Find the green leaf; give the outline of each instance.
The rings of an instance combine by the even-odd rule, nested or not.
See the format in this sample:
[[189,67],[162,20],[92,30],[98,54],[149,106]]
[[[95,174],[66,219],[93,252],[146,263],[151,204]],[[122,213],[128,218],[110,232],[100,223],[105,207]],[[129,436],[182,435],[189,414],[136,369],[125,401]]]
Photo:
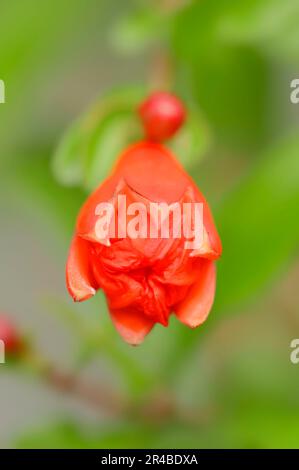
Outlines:
[[270,57],[285,61],[297,62],[299,43],[298,23],[299,19],[299,5],[297,0],[242,0],[211,0],[207,2],[198,2],[194,1],[190,4],[177,16],[174,31],[174,45],[178,53],[189,58],[196,56],[200,50],[208,50],[211,42],[216,42],[220,45],[229,46],[255,46]]
[[248,44],[255,45],[260,48],[270,57],[278,59],[284,62],[297,62],[299,49],[299,34],[298,30],[299,14],[299,5],[297,0],[286,0],[282,2],[279,0],[246,0],[242,2],[231,2],[230,8],[223,15],[217,29],[218,35],[228,42]]
[[[240,151],[261,149],[271,132],[275,132],[273,117],[273,110],[279,120],[281,109],[275,113],[275,90],[277,73],[273,72],[279,62],[282,73],[284,65],[297,65],[299,48],[299,34],[297,25],[299,20],[299,5],[297,0],[245,0],[241,2],[237,0],[211,0],[207,2],[192,2],[177,15],[173,24],[171,39],[175,54],[179,61],[180,67],[186,69],[196,98],[215,133],[222,143]],[[285,120],[281,119],[280,128],[285,124]]]
[[166,24],[162,23],[162,18],[157,9],[152,8],[150,9],[146,8],[132,13],[131,14],[121,18],[113,28],[110,38],[111,43],[116,49],[122,53],[129,54],[139,53],[159,39],[159,36],[163,36],[163,27],[164,29]]
[[190,7],[185,9],[177,16],[172,29],[172,44],[180,66],[186,68],[189,77],[189,86],[193,88],[193,93],[202,111],[220,142],[242,151],[255,148],[262,144],[268,135],[267,109],[271,76],[268,63],[260,51],[251,44],[227,41],[218,33],[218,27],[223,17],[227,12],[230,3],[224,0],[216,1],[212,0],[208,2],[194,2]]
[[69,186],[77,185],[81,182],[84,169],[84,156],[86,153],[86,146],[87,132],[81,119],[79,120],[68,129],[65,135],[62,139],[54,155],[52,163],[52,167],[54,175],[58,181],[62,184]]
[[168,145],[185,168],[191,168],[197,164],[208,150],[211,142],[211,137],[207,125],[197,111],[188,108],[188,115],[186,124],[180,130],[170,142]]
[[144,90],[137,86],[123,88],[113,91],[102,97],[80,118],[71,126],[62,139],[53,159],[52,166],[56,179],[63,185],[79,185],[90,190],[100,183],[108,174],[117,156],[131,141],[140,137],[141,131],[135,112],[138,102],[144,94]]
[[267,134],[267,107],[269,96],[269,89],[270,77],[268,65],[262,56],[256,51],[249,47],[233,47],[215,43],[200,54],[191,66],[193,77],[194,94],[205,115],[213,127],[218,139],[238,150],[254,149],[259,146],[265,141]]
[[261,157],[260,161],[251,173],[227,199],[216,215],[224,248],[223,256],[218,265],[218,287],[216,301],[216,309],[223,311],[249,299],[264,286],[290,260],[297,246],[299,237],[299,221],[297,215],[299,204],[299,161],[298,156],[299,140],[298,134],[284,140]]
[[84,185],[89,190],[93,190],[102,181],[103,181],[110,172],[116,159],[121,152],[127,147],[129,143],[136,141],[140,135],[140,129],[137,117],[133,109],[126,111],[118,111],[109,113],[99,124],[90,138],[89,159],[89,163],[86,164]]
[[[22,139],[28,139],[28,134],[41,137],[36,129],[41,129],[43,133],[54,127],[55,121],[61,117],[61,112],[59,108],[49,110],[46,129],[43,128],[43,119],[39,120],[41,106],[47,106],[44,101],[36,97],[42,97],[46,89],[54,95],[57,91],[53,82],[53,76],[60,75],[62,70],[70,59],[73,53],[85,47],[85,52],[90,47],[91,42],[86,45],[88,38],[92,37],[91,29],[95,30],[95,22],[93,18],[97,17],[97,29],[101,32],[101,23],[106,1],[91,0],[88,4],[83,0],[46,0],[41,7],[40,0],[25,0],[16,3],[4,0],[1,3],[0,34],[0,45],[1,49],[0,60],[1,79],[5,80],[6,88],[6,105],[1,108],[2,119],[0,131],[1,147],[16,148],[16,144],[22,145]],[[1,159],[5,158],[6,151],[2,153]],[[19,139],[14,139],[17,133]],[[81,52],[82,58],[85,53]]]

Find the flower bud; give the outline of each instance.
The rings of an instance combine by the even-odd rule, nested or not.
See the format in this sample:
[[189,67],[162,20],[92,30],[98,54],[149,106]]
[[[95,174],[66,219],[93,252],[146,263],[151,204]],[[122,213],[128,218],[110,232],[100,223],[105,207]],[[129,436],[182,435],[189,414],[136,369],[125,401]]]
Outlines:
[[166,140],[172,137],[185,121],[185,108],[179,99],[175,96],[169,93],[163,92],[156,92],[149,96],[140,106],[138,110],[140,116],[145,130],[146,136],[149,140],[158,141],[158,142]]
[[18,354],[22,348],[22,340],[18,333],[18,332],[14,325],[11,321],[7,316],[0,314],[0,339],[4,344],[5,353],[10,356]]

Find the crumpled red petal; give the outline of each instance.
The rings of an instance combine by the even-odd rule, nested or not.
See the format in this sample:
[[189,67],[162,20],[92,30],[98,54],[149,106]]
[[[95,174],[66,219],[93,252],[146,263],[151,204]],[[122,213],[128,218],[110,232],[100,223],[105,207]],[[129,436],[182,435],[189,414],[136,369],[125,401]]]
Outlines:
[[127,184],[137,193],[151,201],[171,203],[181,199],[189,182],[189,178],[181,166],[170,152],[164,147],[157,143],[144,141],[128,148],[121,156],[115,168],[115,172],[123,177]]
[[150,332],[154,325],[154,322],[149,318],[145,316],[140,312],[129,309],[116,310],[110,309],[110,314],[113,322],[118,332],[123,338],[126,342],[132,345],[138,345],[142,343],[146,335]]
[[104,202],[109,202],[113,197],[118,181],[116,177],[111,177],[107,179],[91,194],[83,205],[79,213],[77,220],[76,229],[76,233],[82,237],[86,239],[93,240],[97,241],[94,231],[95,231],[95,225],[97,220],[96,209],[99,203]]
[[202,260],[202,268],[199,274],[199,279],[195,284],[191,286],[184,300],[177,305],[174,309],[176,315],[179,320],[190,327],[193,328],[197,327],[205,321],[211,309],[214,299],[216,283],[216,270],[214,262],[209,260]]
[[88,243],[84,240],[77,236],[75,236],[72,241],[66,267],[66,282],[69,293],[75,301],[85,301],[96,293],[97,285],[92,273],[89,254],[90,250]]

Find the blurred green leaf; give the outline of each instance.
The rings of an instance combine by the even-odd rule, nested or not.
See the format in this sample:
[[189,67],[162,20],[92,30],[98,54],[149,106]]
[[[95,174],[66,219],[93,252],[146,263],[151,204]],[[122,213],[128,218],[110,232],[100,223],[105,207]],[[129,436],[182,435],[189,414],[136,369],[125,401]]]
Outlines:
[[63,184],[67,186],[78,185],[82,178],[82,173],[84,169],[84,156],[86,152],[86,145],[87,133],[83,123],[81,120],[77,120],[66,132],[58,147],[54,156],[52,166],[55,177]]
[[188,116],[187,121],[183,127],[167,145],[168,145],[185,168],[191,168],[197,164],[207,151],[211,143],[211,136],[207,125],[198,112],[190,108],[188,111]]
[[213,127],[218,139],[234,148],[240,149],[244,152],[249,149],[254,149],[266,140],[267,132],[267,108],[269,97],[269,70],[267,64],[261,55],[253,49],[248,47],[236,47],[226,46],[219,44],[210,44],[208,49],[198,56],[191,66],[193,77],[194,94],[200,106]]
[[283,62],[298,62],[299,42],[298,26],[299,18],[299,5],[297,0],[286,0],[282,2],[279,0],[246,0],[242,2],[232,1],[223,15],[218,25],[217,30],[218,35],[225,41],[233,43],[239,43],[255,45],[260,48],[270,57],[277,59]]
[[255,49],[251,44],[244,44],[237,42],[227,41],[218,35],[218,25],[231,3],[224,0],[216,1],[212,0],[208,2],[194,2],[187,8],[177,15],[172,28],[172,43],[180,65],[186,68],[190,77],[189,83],[200,107],[214,129],[218,139],[234,148],[245,150],[255,148],[263,142],[267,136],[267,109],[269,93],[270,72],[268,63],[259,50]]
[[299,138],[297,134],[286,139],[260,157],[260,161],[235,191],[233,191],[216,214],[216,218],[222,239],[224,248],[223,256],[218,265],[218,285],[215,309],[223,311],[249,299],[276,275],[292,257],[298,245],[299,233],[299,221],[295,214],[298,212],[299,200],[299,161],[298,156]]
[[126,423],[112,427],[107,425],[101,429],[87,429],[69,420],[48,425],[36,431],[28,432],[16,441],[16,448],[70,448],[74,449],[97,448],[140,448],[147,447],[155,440],[153,431],[150,426],[141,425],[137,425],[130,423]]
[[84,186],[89,190],[93,190],[101,182],[105,179],[110,172],[118,156],[127,146],[140,138],[141,133],[139,123],[133,107],[131,110],[123,111],[120,109],[117,111],[109,113],[98,125],[90,139],[89,154],[89,164],[86,165]]
[[82,449],[98,447],[97,441],[93,440],[91,435],[85,434],[80,429],[80,428],[70,421],[66,421],[52,425],[51,425],[35,432],[30,433],[28,432],[17,440],[16,445],[17,448],[30,448],[43,449],[47,448],[58,449],[56,448],[65,449]]
[[57,184],[50,171],[50,163],[47,154],[44,150],[42,158],[39,152],[29,158],[19,163],[18,167],[8,168],[5,173],[7,178],[7,194],[9,194],[10,200],[14,202],[31,216],[31,220],[35,220],[43,229],[43,234],[49,234],[54,235],[54,230],[58,230],[60,240],[68,243],[72,234],[78,210],[83,202],[85,195],[80,189],[74,188],[65,188]]
[[297,0],[245,0],[241,2],[237,0],[211,0],[207,2],[198,2],[194,1],[178,12],[172,26],[171,42],[180,67],[184,69],[199,105],[208,119],[209,123],[222,144],[229,145],[231,149],[244,152],[261,148],[271,135],[276,133],[275,124],[272,120],[273,112],[280,118],[278,128],[285,126],[280,108],[275,111],[275,77],[278,73],[273,71],[279,62],[279,70],[283,77],[285,65],[298,65],[299,36],[298,32],[299,8]]
[[91,19],[97,17],[97,28],[101,17],[101,13],[106,1],[91,0],[87,8],[85,0],[58,0],[46,1],[42,3],[38,0],[24,0],[20,2],[2,0],[1,5],[0,32],[0,62],[1,78],[6,82],[6,104],[0,110],[6,118],[2,120],[0,131],[2,145],[16,146],[15,134],[18,133],[19,138],[25,134],[29,126],[37,125],[34,117],[30,114],[36,105],[35,101],[41,97],[52,76],[56,73],[58,63],[60,67],[65,55],[68,59],[86,37],[87,28],[91,29],[92,25]]
[[157,9],[151,8],[145,8],[143,9],[132,13],[120,19],[114,27],[110,35],[110,40],[113,46],[120,52],[128,54],[141,52],[147,47],[158,41],[163,34],[165,27],[162,16]]
[[209,0],[209,2],[201,2],[193,1],[177,15],[174,31],[175,46],[180,55],[186,55],[190,59],[195,56],[203,49],[208,50],[210,41],[225,45],[238,45],[256,46],[270,56],[285,60],[297,61],[299,42],[298,28],[299,14],[299,6],[297,0],[245,0]]
[[102,97],[78,120],[72,125],[63,138],[53,158],[52,166],[55,176],[60,183],[67,185],[80,185],[89,190],[94,189],[107,175],[120,151],[124,149],[128,144],[140,137],[141,131],[135,112],[137,105],[144,93],[141,87],[134,86],[123,88],[113,91]]
[[289,409],[283,411],[275,407],[275,403],[270,405],[265,402],[251,403],[252,406],[230,410],[230,414],[223,412],[219,413],[216,418],[192,426],[180,423],[166,423],[153,426],[145,423],[138,425],[133,423],[113,426],[106,425],[105,430],[87,429],[72,422],[66,421],[46,426],[35,431],[28,432],[15,441],[15,447],[24,449],[108,449],[128,449],[132,448],[159,449],[172,448],[176,449],[217,448],[298,448],[297,426],[298,414],[293,412]]

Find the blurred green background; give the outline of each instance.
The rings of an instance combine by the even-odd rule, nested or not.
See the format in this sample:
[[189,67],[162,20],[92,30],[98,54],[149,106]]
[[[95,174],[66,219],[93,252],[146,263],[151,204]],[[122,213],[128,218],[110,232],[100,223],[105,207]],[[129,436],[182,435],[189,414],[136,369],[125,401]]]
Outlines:
[[[36,350],[35,359],[0,366],[0,447],[132,448],[299,447],[299,367],[290,362],[290,341],[299,336],[298,280],[299,198],[299,107],[290,103],[290,81],[299,75],[299,0],[277,0],[126,0],[2,0],[0,10],[0,78],[6,83],[6,103],[0,105],[0,170],[1,256],[0,260],[1,312],[10,316]],[[112,327],[101,292],[86,303],[74,306],[64,287],[64,266],[77,212],[87,193],[104,178],[118,152],[141,134],[133,112],[138,100],[152,88],[172,89],[185,101],[190,112],[187,126],[171,145],[210,202],[223,241],[224,253],[218,264],[218,284],[215,305],[206,324],[192,332],[173,318],[168,329],[158,325],[139,348],[125,345]],[[80,384],[92,384],[92,392],[84,385],[76,392],[59,380],[49,380],[40,363],[47,359],[61,374],[70,373]],[[117,398],[108,400],[112,389]]]

